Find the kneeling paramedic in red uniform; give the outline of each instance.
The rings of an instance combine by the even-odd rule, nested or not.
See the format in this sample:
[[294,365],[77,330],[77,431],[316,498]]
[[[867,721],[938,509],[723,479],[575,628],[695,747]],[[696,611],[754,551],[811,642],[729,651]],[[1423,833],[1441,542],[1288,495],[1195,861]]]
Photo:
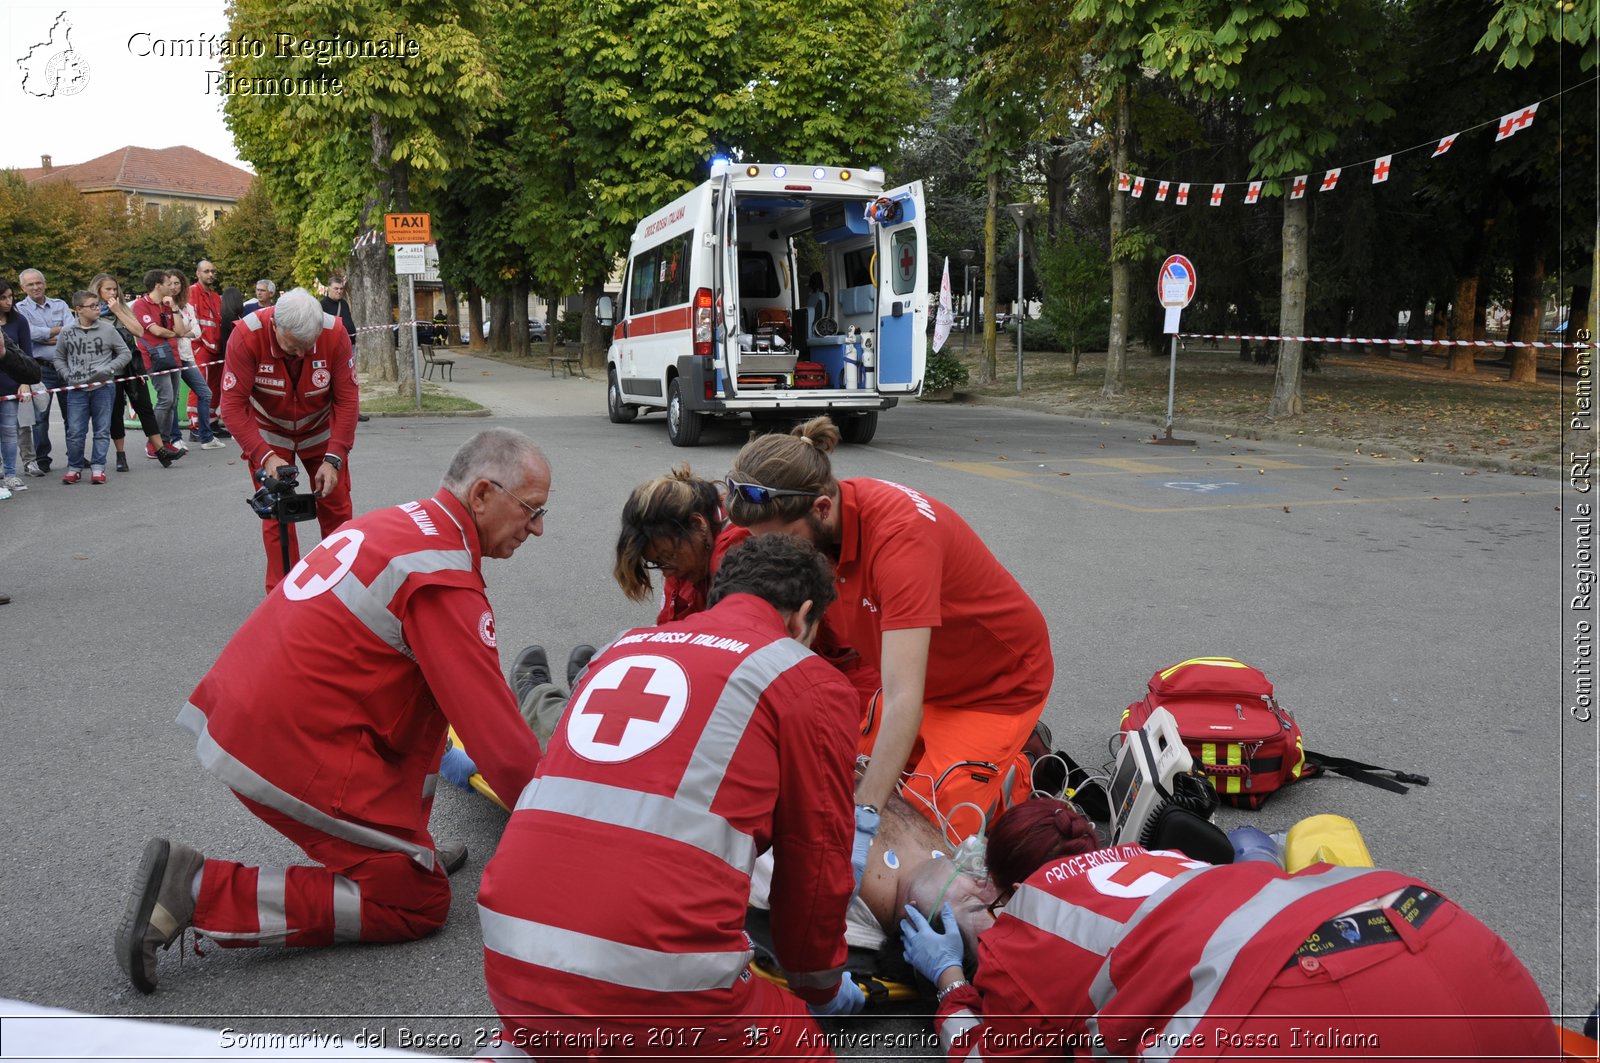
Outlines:
[[[767,537],[730,550],[716,575],[707,610],[668,625],[625,632],[590,661],[531,784],[523,791],[482,882],[479,899],[488,994],[503,1023],[499,1046],[538,1058],[628,1056],[833,1058],[806,1002],[820,1015],[859,1011],[865,996],[843,969],[845,914],[851,892],[851,793],[857,699],[848,681],[805,647],[834,592],[825,560],[793,537]],[[775,857],[771,902],[776,952],[795,994],[750,974],[752,951],[744,926],[755,857],[770,847]]]
[[208,858],[187,845],[154,838],[147,846],[116,941],[117,958],[137,988],[148,994],[156,985],[156,950],[170,945],[188,925],[224,947],[317,946],[349,941],[402,941],[423,937],[443,925],[451,899],[447,875],[465,859],[461,846],[437,849],[427,826],[448,723],[478,752],[478,767],[499,793],[516,795],[532,775],[541,754],[499,669],[494,616],[484,593],[483,557],[508,558],[531,535],[540,535],[551,479],[548,461],[526,435],[499,427],[477,434],[458,450],[435,496],[364,514],[329,537],[303,559],[242,625],[180,712],[178,722],[196,735],[198,758],[258,817],[302,848],[317,866],[255,867]]
[[[257,472],[275,478],[278,468],[301,461],[317,498],[317,519],[324,538],[352,516],[348,458],[353,445],[359,398],[351,340],[339,319],[325,313],[318,299],[301,287],[286,293],[276,304],[245,315],[231,332],[225,357],[220,408],[224,420],[241,449],[253,485]],[[284,576],[278,521],[261,521],[266,557],[266,589],[269,593]],[[288,558],[291,568],[300,557],[298,534],[290,530]]]
[[906,958],[938,987],[936,1026],[948,1058],[1208,1058],[1555,1059],[1560,1053],[1546,1003],[1536,983],[1503,940],[1460,907],[1410,875],[1370,868],[1317,864],[1293,874],[1261,861],[1212,867],[1173,852],[1124,845],[1100,850],[1090,822],[1063,801],[1036,798],[1003,813],[988,838],[988,869],[1005,902],[995,925],[980,936],[972,985],[965,980],[961,940],[947,913],[941,933],[909,907],[901,924]]

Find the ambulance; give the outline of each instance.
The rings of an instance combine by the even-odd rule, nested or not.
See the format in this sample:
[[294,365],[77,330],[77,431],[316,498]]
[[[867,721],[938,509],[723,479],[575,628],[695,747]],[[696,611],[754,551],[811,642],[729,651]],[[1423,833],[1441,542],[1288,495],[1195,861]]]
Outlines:
[[740,162],[713,159],[709,180],[644,218],[633,234],[607,365],[607,407],[612,423],[630,423],[639,413],[662,409],[673,446],[694,447],[709,419],[748,416],[757,423],[799,420],[826,413],[836,421],[846,442],[867,443],[876,432],[878,413],[920,392],[925,371],[928,304],[924,198],[920,181],[885,190],[883,170]]

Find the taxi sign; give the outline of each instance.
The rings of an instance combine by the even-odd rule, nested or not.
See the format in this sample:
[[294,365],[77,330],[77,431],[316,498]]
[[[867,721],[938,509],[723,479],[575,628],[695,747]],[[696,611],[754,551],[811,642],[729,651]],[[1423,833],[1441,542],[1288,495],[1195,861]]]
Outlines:
[[385,213],[384,218],[386,243],[391,245],[402,244],[431,244],[431,216],[427,213]]
[[1183,309],[1190,303],[1196,291],[1196,274],[1192,263],[1184,256],[1175,254],[1168,257],[1162,264],[1158,278],[1157,293],[1161,305],[1169,309]]

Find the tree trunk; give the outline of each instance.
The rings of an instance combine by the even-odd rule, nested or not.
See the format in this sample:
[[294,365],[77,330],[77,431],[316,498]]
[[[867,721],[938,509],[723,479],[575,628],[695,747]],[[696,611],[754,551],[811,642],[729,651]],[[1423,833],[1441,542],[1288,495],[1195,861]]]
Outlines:
[[470,330],[469,347],[473,350],[483,350],[488,346],[484,334],[483,293],[476,283],[469,285],[468,294],[468,313]]
[[458,294],[449,284],[442,284],[442,293],[447,319],[448,339],[451,344],[457,343],[461,334],[459,315],[459,299]]
[[393,304],[390,293],[391,255],[382,235],[382,215],[388,208],[393,196],[392,175],[389,164],[391,145],[388,131],[378,114],[370,117],[371,163],[377,174],[377,190],[363,205],[359,228],[358,247],[354,255],[350,288],[353,315],[359,326],[373,327],[372,331],[358,334],[358,367],[373,383],[394,381],[397,376],[394,334],[381,327],[394,321]]
[[511,353],[520,358],[526,358],[530,356],[528,319],[529,281],[524,277],[519,277],[514,283],[511,298],[511,321],[508,339]]
[[508,353],[510,349],[509,335],[511,330],[512,300],[511,294],[502,290],[491,297],[491,312],[489,348],[495,352]]
[[583,316],[581,324],[582,364],[588,368],[597,368],[605,364],[606,339],[598,317],[598,302],[604,291],[604,278],[598,278],[586,283],[582,288],[583,306]]
[[[1517,244],[1513,266],[1511,317],[1507,339],[1514,342],[1536,342],[1540,336],[1543,314],[1543,292],[1546,270],[1545,251],[1546,239],[1545,226],[1547,215],[1541,207],[1528,203],[1517,212]],[[1510,382],[1533,383],[1537,380],[1538,349],[1529,347],[1509,349],[1511,365]]]
[[[1452,340],[1475,340],[1478,292],[1488,238],[1495,222],[1490,195],[1486,192],[1481,198],[1472,230],[1462,249],[1462,256],[1456,272],[1457,279],[1451,323]],[[1449,370],[1464,375],[1475,375],[1476,347],[1458,346],[1451,348]]]
[[546,332],[544,344],[546,357],[556,357],[556,348],[558,344],[559,320],[558,308],[560,297],[560,291],[552,289],[544,293]]
[[[997,343],[994,293],[998,292],[997,229],[999,175],[991,169],[986,181],[987,199],[984,226],[984,296],[983,351],[979,366],[978,381],[979,385],[993,383],[997,374]],[[985,136],[989,135],[985,124]]]
[[1130,267],[1128,262],[1117,253],[1126,222],[1126,197],[1116,189],[1117,175],[1128,170],[1129,103],[1127,86],[1123,86],[1118,92],[1114,131],[1114,148],[1110,224],[1111,256],[1111,305],[1108,348],[1102,394],[1107,397],[1121,396],[1125,390],[1130,283]]
[[[1591,332],[1594,321],[1591,304],[1592,285],[1575,285],[1572,290],[1568,319],[1569,323],[1562,340],[1568,344],[1586,341],[1580,340],[1580,333]],[[1577,351],[1571,345],[1562,349],[1562,371],[1566,373],[1577,372]]]
[[[1287,337],[1302,336],[1306,311],[1308,205],[1305,199],[1285,201],[1282,231],[1282,259],[1279,334]],[[1299,340],[1286,340],[1281,343],[1273,395],[1267,415],[1276,418],[1296,416],[1303,412],[1300,388],[1302,372],[1303,343]]]

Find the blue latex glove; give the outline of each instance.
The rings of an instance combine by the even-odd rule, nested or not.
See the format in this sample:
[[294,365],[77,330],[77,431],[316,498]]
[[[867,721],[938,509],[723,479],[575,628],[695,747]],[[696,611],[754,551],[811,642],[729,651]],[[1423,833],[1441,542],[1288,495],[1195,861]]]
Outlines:
[[859,890],[863,878],[872,841],[876,837],[880,822],[880,815],[858,804],[855,808],[855,830],[851,856],[851,862],[856,886]]
[[866,998],[864,992],[855,982],[850,972],[845,970],[835,996],[826,1004],[809,1004],[808,1006],[813,1015],[820,1017],[828,1016],[832,1017],[858,1014],[864,1007]]
[[904,956],[917,972],[936,984],[940,975],[951,967],[961,968],[964,955],[964,943],[950,906],[946,901],[941,910],[942,930],[934,930],[927,919],[912,905],[904,906],[908,917],[900,921]]
[[477,771],[477,767],[468,754],[459,747],[453,746],[445,752],[440,765],[440,774],[452,784],[465,791],[471,791],[470,777]]

